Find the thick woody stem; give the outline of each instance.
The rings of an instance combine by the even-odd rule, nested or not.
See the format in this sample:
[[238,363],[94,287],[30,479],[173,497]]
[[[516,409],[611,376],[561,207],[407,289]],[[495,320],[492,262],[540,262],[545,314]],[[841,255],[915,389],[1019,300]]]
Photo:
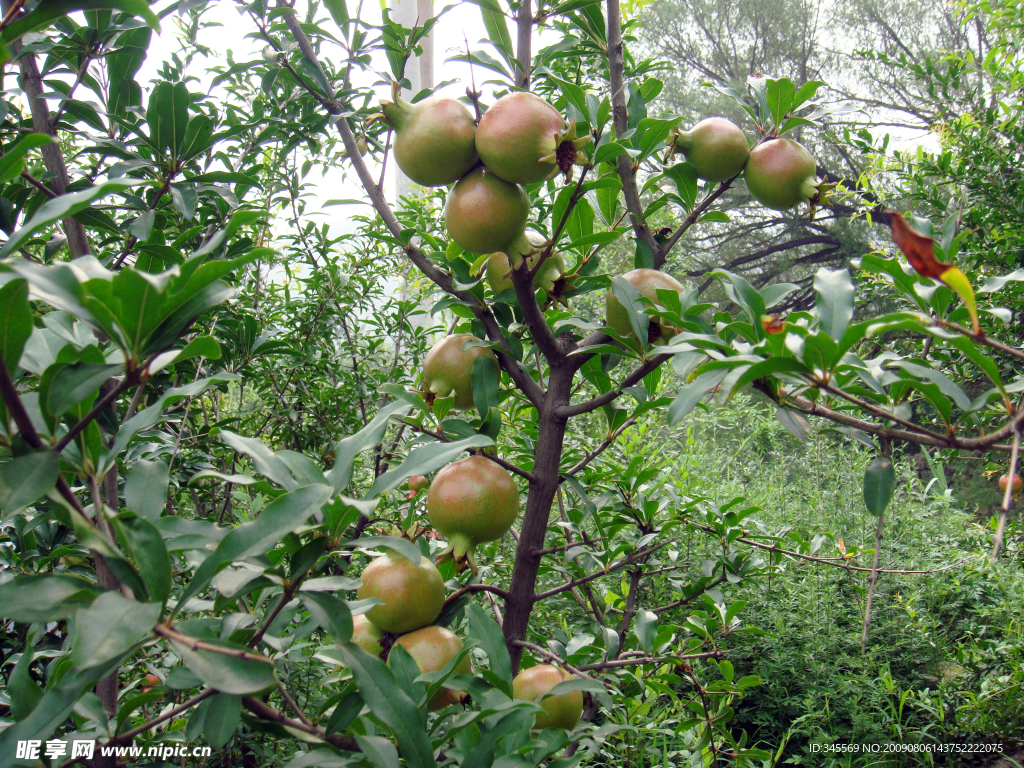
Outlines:
[[516,74],[516,85],[523,90],[528,90],[530,86],[532,55],[531,49],[533,20],[532,15],[532,0],[521,0],[521,4],[517,14],[517,59],[519,70]]

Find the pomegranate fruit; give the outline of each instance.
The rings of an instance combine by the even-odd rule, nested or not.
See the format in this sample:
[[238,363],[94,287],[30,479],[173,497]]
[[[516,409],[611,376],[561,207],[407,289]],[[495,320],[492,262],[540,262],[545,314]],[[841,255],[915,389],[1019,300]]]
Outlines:
[[384,605],[374,605],[365,616],[379,630],[396,634],[410,632],[433,622],[441,612],[445,597],[444,582],[434,563],[429,558],[421,557],[419,564],[415,564],[398,554],[390,552],[370,562],[361,574],[362,583],[357,592],[359,599],[374,598],[382,600]]
[[[626,273],[622,277],[639,291],[642,296],[652,301],[658,306],[663,306],[658,299],[656,290],[669,290],[680,292],[684,290],[684,286],[668,274],[657,270],[642,268]],[[624,337],[634,336],[626,309],[609,289],[606,298],[606,324]],[[666,344],[679,331],[669,326],[662,326],[657,318],[651,317],[649,324],[648,342],[660,345]]]
[[530,205],[529,199],[521,186],[503,180],[487,168],[477,168],[461,178],[448,194],[445,210],[445,225],[451,239],[468,253],[485,254],[501,251],[507,254],[512,248],[516,258],[529,252],[532,248],[524,233]]
[[478,544],[498,539],[509,529],[518,515],[519,507],[519,492],[511,476],[505,469],[489,459],[476,455],[448,465],[436,474],[428,492],[427,507],[430,524],[449,540],[449,547],[439,555],[441,560],[452,558],[460,571],[468,564],[476,573],[475,548]]
[[516,699],[534,701],[545,711],[537,714],[534,727],[537,731],[549,728],[572,730],[580,719],[583,708],[583,695],[580,690],[560,695],[550,696],[538,702],[539,697],[544,696],[557,685],[573,679],[572,675],[566,671],[552,665],[538,665],[521,671],[513,680],[513,695]]
[[353,630],[351,642],[370,654],[376,656],[380,655],[383,651],[381,643],[383,631],[369,621],[365,614],[352,616]]
[[476,132],[476,149],[484,165],[505,181],[521,184],[529,184],[552,178],[560,170],[570,177],[572,165],[585,162],[576,155],[590,140],[590,135],[578,138],[575,134],[575,124],[567,124],[563,117],[549,104],[539,97],[529,92],[512,92],[502,97],[483,114]]
[[745,171],[745,176],[750,194],[763,205],[773,210],[784,211],[800,204],[817,200],[821,187],[816,181],[816,163],[812,155],[799,143],[786,139],[773,139],[758,145],[750,152]]
[[[1015,495],[1019,494],[1021,490],[1024,486],[1024,482],[1020,476],[1014,473],[1012,480],[1012,493]],[[1005,493],[1006,489],[1010,482],[1010,477],[1008,474],[1004,474],[998,479],[1000,491]]]
[[429,488],[429,481],[425,476],[419,475],[415,475],[408,478],[407,483],[409,490],[414,493]]
[[672,138],[672,146],[684,156],[695,168],[699,178],[712,182],[719,182],[733,177],[742,171],[749,155],[749,145],[746,137],[742,130],[729,120],[717,116],[700,121],[690,131],[677,131]]
[[[545,260],[533,278],[533,288],[542,290],[549,295],[556,295],[558,282],[565,276],[565,263],[561,254],[554,252]],[[510,273],[512,268],[507,255],[502,252],[495,252],[489,259],[486,266],[486,278],[494,296],[514,287]],[[544,237],[532,232],[527,232],[527,238],[535,249],[526,259],[529,268],[533,271],[542,253],[541,246],[545,243]]]
[[[463,643],[452,631],[439,626],[427,626],[398,638],[392,647],[399,646],[403,647],[415,661],[421,674],[442,670],[462,649]],[[460,703],[465,696],[465,692],[442,688],[433,695],[428,703],[428,707],[432,712],[441,709],[448,705]],[[455,668],[456,673],[468,675],[474,673],[468,654]],[[390,665],[390,651],[387,663]]]
[[434,345],[424,358],[423,369],[423,377],[427,390],[435,396],[442,397],[454,395],[454,408],[464,410],[473,408],[472,372],[474,363],[478,357],[483,356],[492,361],[497,372],[498,368],[497,358],[489,347],[474,346],[463,350],[463,345],[470,340],[479,341],[474,335],[465,333],[446,336]]
[[432,97],[412,105],[399,97],[400,89],[394,84],[392,102],[382,102],[382,111],[387,122],[395,131],[393,143],[393,155],[400,169],[415,183],[425,186],[436,186],[454,183],[476,165],[479,159],[475,147],[475,118],[464,105],[454,99],[439,97]]

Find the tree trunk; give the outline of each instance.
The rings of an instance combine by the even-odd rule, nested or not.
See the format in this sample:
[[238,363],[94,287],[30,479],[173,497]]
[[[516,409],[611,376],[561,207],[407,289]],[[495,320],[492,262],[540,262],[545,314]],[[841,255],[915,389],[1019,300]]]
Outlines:
[[554,417],[555,408],[568,403],[573,375],[572,367],[564,365],[551,371],[545,401],[539,413],[539,430],[533,472],[535,479],[530,482],[525,511],[514,563],[508,597],[505,602],[505,612],[503,630],[514,673],[518,671],[522,648],[515,642],[524,640],[533,606],[533,598],[541,557],[538,553],[543,547],[550,512],[559,483],[559,470],[567,419]]

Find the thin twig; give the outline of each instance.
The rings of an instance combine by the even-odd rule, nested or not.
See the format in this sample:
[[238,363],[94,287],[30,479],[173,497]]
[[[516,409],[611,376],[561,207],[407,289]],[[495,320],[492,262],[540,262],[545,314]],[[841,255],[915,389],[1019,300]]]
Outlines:
[[1019,427],[1014,433],[1008,476],[1007,486],[1004,490],[1004,495],[1000,510],[997,529],[990,558],[990,564],[994,566],[1001,547],[1005,531],[1008,513],[1012,499],[1012,495],[1015,491],[1014,484],[1017,468],[1021,438],[1021,431]]

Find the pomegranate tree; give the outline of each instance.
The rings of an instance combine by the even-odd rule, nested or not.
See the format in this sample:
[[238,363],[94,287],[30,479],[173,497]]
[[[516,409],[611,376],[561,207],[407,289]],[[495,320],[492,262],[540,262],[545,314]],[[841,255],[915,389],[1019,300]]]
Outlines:
[[449,547],[440,554],[441,559],[452,557],[460,570],[467,564],[476,572],[475,549],[478,544],[499,539],[511,526],[519,512],[519,492],[510,474],[501,466],[487,458],[476,455],[448,465],[437,474],[428,490],[427,505],[430,524],[449,540]]

